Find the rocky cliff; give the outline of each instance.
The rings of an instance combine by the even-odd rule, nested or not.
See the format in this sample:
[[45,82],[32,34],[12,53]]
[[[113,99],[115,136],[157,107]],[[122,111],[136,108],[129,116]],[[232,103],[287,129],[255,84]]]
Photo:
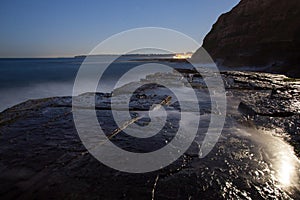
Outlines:
[[241,0],[240,3],[229,12],[221,15],[208,34],[205,38],[202,46],[209,52],[213,59],[221,65],[231,67],[253,66],[260,67],[268,67],[263,70],[282,73],[292,76],[300,76],[300,44],[300,0]]

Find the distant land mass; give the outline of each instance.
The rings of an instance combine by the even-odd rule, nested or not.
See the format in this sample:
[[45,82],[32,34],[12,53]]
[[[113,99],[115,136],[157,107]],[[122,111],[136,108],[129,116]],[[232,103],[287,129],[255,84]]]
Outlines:
[[[203,41],[203,46],[217,63],[221,66],[234,67],[248,67],[255,70],[285,74],[289,76],[300,77],[300,68],[299,64],[300,54],[300,0],[241,0],[240,3],[229,12],[221,15],[208,34]],[[198,50],[193,56],[193,58],[197,57]]]
[[106,56],[120,56],[125,57],[129,56],[131,57],[135,56],[133,57],[139,57],[139,56],[143,57],[147,56],[151,57],[162,56],[167,57],[171,56],[175,56],[177,54],[175,53],[164,54],[156,53],[158,54],[153,53],[149,54],[142,53],[140,54],[100,54],[84,55],[77,55],[73,57],[76,58],[84,58],[89,57]]

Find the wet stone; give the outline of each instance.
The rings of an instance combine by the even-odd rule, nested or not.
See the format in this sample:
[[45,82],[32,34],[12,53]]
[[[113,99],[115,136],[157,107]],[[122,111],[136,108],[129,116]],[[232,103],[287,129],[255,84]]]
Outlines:
[[[68,97],[57,97],[27,101],[6,110],[0,114],[0,199],[200,199],[300,199],[300,167],[299,160],[293,153],[299,153],[300,135],[299,122],[299,89],[296,83],[285,82],[286,76],[260,73],[242,72],[221,72],[227,94],[227,116],[220,138],[210,153],[204,158],[199,157],[199,151],[205,137],[210,120],[210,115],[219,113],[212,112],[212,108],[218,107],[210,99],[201,76],[194,76],[195,70],[178,70],[181,74],[175,73],[153,75],[137,83],[130,83],[110,93],[86,93],[74,98]],[[119,128],[112,117],[111,104],[112,97],[116,100],[118,114],[123,114],[129,111],[132,118],[144,116],[133,123],[138,127],[136,131],[141,131],[150,123],[149,112],[162,108],[168,113],[167,121],[161,132],[154,137],[144,139],[131,137],[126,133],[127,127],[110,139],[117,147],[133,152],[148,152],[162,148],[173,139],[179,127],[180,111],[187,112],[200,117],[199,129],[191,146],[179,159],[163,169],[142,174],[134,174],[117,171],[99,162],[86,150],[79,137],[73,120],[72,103],[83,111],[94,109],[100,126],[108,137]],[[148,84],[157,77],[166,79],[173,87],[184,91],[190,87],[186,83],[190,83],[200,99],[199,112],[194,112],[198,102],[188,101],[182,110],[175,95],[169,90],[158,85]],[[129,106],[124,104],[124,97],[128,97],[128,92],[137,84],[141,86],[138,91],[130,96]],[[190,77],[185,81],[178,83],[181,77]],[[184,127],[187,133],[192,123]],[[118,160],[125,159],[115,155]],[[151,117],[160,118],[159,114]],[[148,87],[141,87],[147,83]],[[283,140],[289,141],[290,145]]]

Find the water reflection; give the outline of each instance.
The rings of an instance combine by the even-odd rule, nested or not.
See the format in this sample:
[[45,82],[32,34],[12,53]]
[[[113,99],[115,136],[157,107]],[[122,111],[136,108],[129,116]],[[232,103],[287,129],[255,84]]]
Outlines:
[[273,164],[274,162],[274,167],[276,171],[276,175],[279,182],[281,186],[286,187],[290,187],[295,186],[296,188],[299,184],[299,172],[297,175],[297,166],[299,170],[299,161],[295,155],[293,149],[288,144],[277,138],[276,144],[272,145],[274,152],[274,157],[272,160]]
[[300,161],[296,156],[292,147],[281,138],[274,136],[276,132],[248,130],[246,131],[252,135],[248,136],[259,146],[263,149],[263,155],[265,162],[269,163],[269,165],[274,174],[273,177],[278,186],[283,188],[288,191],[293,188],[299,188],[300,186],[299,181],[300,183]]
[[278,175],[278,179],[280,183],[284,186],[288,186],[292,184],[292,176],[295,170],[295,168],[293,164],[293,161],[289,158],[283,158],[283,159],[280,163],[279,161]]

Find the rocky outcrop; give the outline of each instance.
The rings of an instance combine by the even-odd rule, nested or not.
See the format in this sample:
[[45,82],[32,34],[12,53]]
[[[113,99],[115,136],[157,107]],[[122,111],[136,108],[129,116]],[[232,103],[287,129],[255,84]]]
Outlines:
[[[252,121],[258,126],[274,129],[279,127],[283,132],[291,135],[288,141],[298,150],[300,145],[299,135],[300,131],[299,126],[299,80],[289,79],[285,76],[250,72],[223,72],[222,74],[227,92],[228,106],[225,126],[218,142],[208,156],[202,159],[198,158],[199,148],[207,129],[211,112],[214,104],[209,102],[210,97],[205,89],[206,85],[201,76],[197,75],[195,70],[180,70],[189,81],[201,100],[199,131],[191,147],[176,161],[164,169],[143,174],[133,174],[117,171],[102,164],[91,155],[83,145],[77,133],[73,118],[72,104],[78,107],[84,102],[80,109],[83,113],[95,108],[99,124],[109,140],[122,149],[133,152],[150,152],[161,148],[173,138],[178,128],[178,121],[181,111],[176,98],[170,97],[168,91],[160,85],[151,85],[154,79],[163,79],[173,84],[174,88],[187,90],[178,73],[158,74],[150,75],[138,82],[128,84],[109,93],[85,93],[73,99],[69,97],[57,97],[44,99],[30,100],[6,110],[0,114],[0,199],[185,199],[266,199],[270,197],[281,199],[300,199],[299,183],[300,171],[300,164],[290,165],[296,174],[289,175],[295,177],[295,182],[288,183],[291,193],[280,186],[280,177],[276,173],[278,161],[273,159],[278,157],[279,161],[294,154],[283,150],[290,146],[269,134],[262,134],[253,127],[248,129],[236,128],[235,124],[237,119],[243,127]],[[149,122],[148,117],[139,118],[139,113],[147,115],[147,110],[151,110],[154,105],[164,105],[165,110],[170,112],[165,125],[159,134],[149,138],[135,138],[123,132],[127,125],[119,129],[112,116],[110,103],[113,96],[118,103],[116,109],[120,114],[125,111],[124,97],[131,94],[127,92],[129,88],[138,84],[141,86],[131,97],[129,105],[132,118],[137,120],[129,122],[144,126]],[[189,101],[184,112],[195,112],[195,106]],[[278,148],[274,150],[270,146],[283,145],[282,149]],[[125,159],[119,155],[115,155],[118,160]],[[96,106],[88,103],[95,101]],[[187,124],[189,130],[193,124]],[[237,107],[242,113],[238,112]]]
[[[292,76],[300,76],[300,36],[300,0],[241,0],[240,3],[229,12],[221,15],[208,34],[205,38],[202,46],[209,52],[213,59],[223,66],[234,67],[261,67],[265,67],[258,70],[282,73]],[[197,53],[192,57],[196,57]]]

